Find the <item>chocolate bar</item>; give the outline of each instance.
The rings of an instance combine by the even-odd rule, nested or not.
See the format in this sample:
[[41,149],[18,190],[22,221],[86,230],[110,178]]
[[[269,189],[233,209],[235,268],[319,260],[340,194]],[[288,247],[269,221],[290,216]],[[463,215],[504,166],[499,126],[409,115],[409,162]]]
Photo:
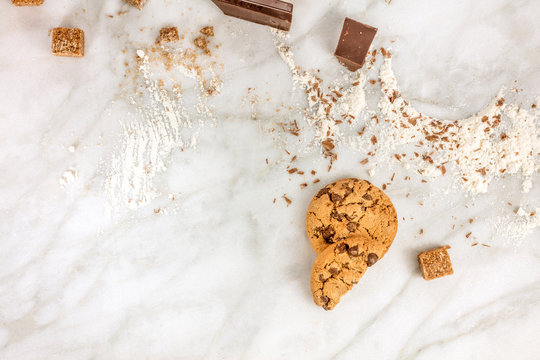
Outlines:
[[346,17],[341,34],[335,53],[335,55],[341,63],[351,71],[356,71],[362,67],[372,42],[377,32],[377,28],[369,26]]
[[290,29],[292,20],[293,4],[278,0],[211,0],[222,10],[224,14],[259,24],[270,26],[278,29],[287,31]]

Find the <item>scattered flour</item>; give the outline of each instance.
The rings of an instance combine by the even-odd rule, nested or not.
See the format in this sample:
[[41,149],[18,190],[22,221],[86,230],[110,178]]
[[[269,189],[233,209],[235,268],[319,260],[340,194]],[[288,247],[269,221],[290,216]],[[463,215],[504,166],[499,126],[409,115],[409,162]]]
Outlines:
[[[122,121],[122,143],[111,161],[105,186],[108,195],[109,203],[113,211],[117,212],[122,208],[135,209],[146,205],[161,194],[154,185],[154,177],[167,169],[169,159],[173,151],[196,147],[198,142],[199,128],[205,126],[206,122],[214,120],[212,109],[207,104],[208,97],[221,91],[221,82],[211,66],[200,66],[198,62],[211,61],[206,55],[203,60],[199,60],[195,50],[162,46],[156,47],[144,48],[136,50],[136,66],[131,73],[135,76],[135,91],[126,95],[128,101],[136,111],[137,117]],[[165,68],[166,71],[177,70],[186,77],[195,80],[199,85],[196,103],[191,115],[183,102],[181,84],[175,82],[169,88],[151,69]]]
[[74,168],[70,168],[64,172],[59,180],[59,184],[63,187],[67,185],[72,184],[77,178],[78,177],[77,172]]
[[293,91],[298,88],[305,93],[307,105],[303,112],[302,117],[294,122],[295,130],[280,125],[282,129],[297,136],[306,132],[314,136],[309,135],[302,140],[306,143],[306,150],[311,151],[314,143],[324,156],[330,159],[330,165],[338,157],[333,151],[337,143],[343,139],[343,134],[340,128],[344,126],[350,126],[357,123],[358,117],[367,106],[365,94],[366,74],[362,69],[350,76],[344,77],[338,84],[324,88],[322,79],[313,72],[307,71],[296,65],[291,48],[287,43],[288,33],[279,30],[271,29],[275,45],[281,57],[291,72],[293,81]]
[[172,151],[183,147],[182,130],[191,126],[191,121],[184,111],[179,90],[175,92],[170,92],[164,89],[157,80],[153,80],[153,75],[149,68],[148,56],[141,50],[137,50],[138,62],[138,71],[142,79],[144,92],[134,95],[129,98],[130,103],[136,108],[139,118],[126,121],[122,124],[123,128],[123,141],[120,153],[113,159],[110,173],[108,177],[106,186],[113,209],[118,210],[121,205],[126,205],[131,210],[147,204],[160,194],[153,185],[153,179],[157,173],[166,170],[168,159]]
[[397,82],[391,67],[391,59],[387,57],[380,71],[381,90],[383,94],[378,106],[387,125],[384,129],[381,148],[387,151],[395,151],[399,145],[413,144],[421,146],[412,154],[398,154],[397,159],[403,162],[407,161],[415,165],[418,172],[426,176],[434,177],[446,174],[447,166],[455,166],[457,171],[452,173],[465,190],[471,193],[484,193],[488,191],[488,186],[493,179],[508,174],[521,174],[523,178],[522,190],[528,192],[532,185],[531,178],[540,168],[538,157],[540,150],[540,134],[537,115],[514,104],[507,104],[504,97],[505,93],[504,88],[486,109],[469,118],[453,121],[439,120],[422,114],[415,109],[401,96]]
[[522,239],[536,229],[540,227],[540,208],[536,208],[531,211],[526,211],[520,207],[514,215],[497,218],[494,225],[497,232],[499,234],[515,243],[519,243]]

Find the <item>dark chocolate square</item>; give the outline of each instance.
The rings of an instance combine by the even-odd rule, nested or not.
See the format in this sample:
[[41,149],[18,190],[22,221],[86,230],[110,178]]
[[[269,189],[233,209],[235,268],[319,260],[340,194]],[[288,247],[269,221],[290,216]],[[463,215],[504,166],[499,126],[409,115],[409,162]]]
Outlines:
[[377,28],[358,22],[346,17],[341,34],[335,53],[335,55],[341,63],[351,71],[356,71],[362,67],[364,63],[372,42],[377,32]]

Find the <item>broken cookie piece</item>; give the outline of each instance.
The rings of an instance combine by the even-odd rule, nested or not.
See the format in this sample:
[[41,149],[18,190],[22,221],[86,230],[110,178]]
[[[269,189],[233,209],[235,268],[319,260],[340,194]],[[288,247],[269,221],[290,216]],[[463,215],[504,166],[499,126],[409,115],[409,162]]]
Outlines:
[[81,29],[75,28],[66,28],[60,27],[58,28],[54,28],[52,32],[52,53],[57,56],[80,57],[84,57],[84,33]]
[[160,28],[158,43],[171,42],[179,41],[179,35],[177,27],[165,27],[161,29]]
[[313,198],[309,206],[306,216],[306,228],[309,239],[315,251],[319,253],[332,244],[366,230],[374,240],[382,244],[389,249],[394,240],[398,226],[397,213],[390,199],[378,188],[366,180],[349,178],[337,181],[322,188]]
[[210,50],[208,49],[208,45],[209,43],[206,37],[204,36],[198,36],[193,42],[195,46],[202,50],[203,50],[206,55],[210,55]]
[[123,0],[126,2],[140,10],[144,7],[147,1],[148,0]]
[[200,33],[209,37],[213,37],[214,35],[214,30],[213,26],[207,26],[200,29]]
[[452,264],[447,250],[451,247],[447,245],[442,247],[423,252],[418,255],[418,259],[420,266],[423,278],[426,280],[430,280],[442,277],[453,274]]
[[351,290],[354,284],[358,283],[368,267],[373,266],[384,253],[385,249],[381,244],[373,241],[367,233],[363,231],[362,235],[350,237],[340,242],[327,247],[316,259],[312,270],[310,284],[315,304],[322,307],[326,310],[332,310],[340,301],[341,297]]
[[16,6],[39,6],[43,4],[44,2],[44,0],[12,0],[12,4]]

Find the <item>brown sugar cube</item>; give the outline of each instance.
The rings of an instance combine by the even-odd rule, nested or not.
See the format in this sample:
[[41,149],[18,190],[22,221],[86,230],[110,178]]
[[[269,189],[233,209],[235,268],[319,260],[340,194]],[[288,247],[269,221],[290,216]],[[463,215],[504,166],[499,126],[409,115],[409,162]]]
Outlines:
[[161,29],[160,28],[159,37],[159,43],[166,42],[172,42],[179,41],[179,36],[177,27],[165,27]]
[[452,265],[447,249],[451,247],[447,245],[442,247],[423,252],[418,255],[418,259],[422,273],[423,278],[426,280],[430,280],[449,275],[453,275]]
[[52,53],[57,56],[82,57],[84,56],[84,33],[81,29],[73,28],[66,28],[60,27],[58,28],[54,28],[52,34]]
[[214,30],[213,26],[207,26],[201,29],[200,28],[200,33],[209,37],[213,37],[214,35]]
[[124,0],[124,1],[137,8],[140,10],[144,7],[147,1],[148,0]]
[[44,0],[12,0],[12,4],[16,6],[38,6],[43,4],[44,2]]
[[377,28],[369,26],[346,17],[339,41],[334,55],[336,56],[340,63],[346,67],[351,71],[356,71],[362,67],[373,40],[377,32]]

